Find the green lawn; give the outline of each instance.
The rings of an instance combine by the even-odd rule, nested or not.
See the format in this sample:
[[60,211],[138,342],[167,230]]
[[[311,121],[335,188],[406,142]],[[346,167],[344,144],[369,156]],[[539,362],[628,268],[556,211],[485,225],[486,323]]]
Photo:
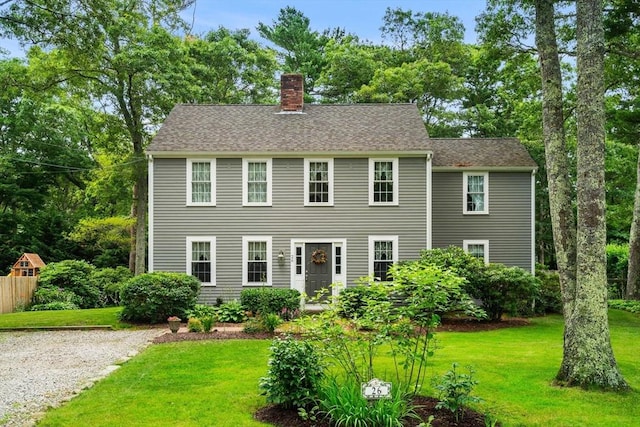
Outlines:
[[[253,340],[185,342],[151,346],[141,354],[123,365],[120,369],[61,408],[49,411],[40,426],[73,426],[77,425],[110,426],[257,426],[264,425],[252,419],[252,413],[266,401],[257,388],[258,378],[266,373],[270,342]],[[432,375],[440,375],[450,368],[452,362],[457,362],[462,366],[473,365],[479,382],[475,393],[485,401],[477,408],[494,413],[505,426],[625,426],[640,425],[640,393],[636,391],[624,394],[593,392],[553,387],[551,381],[560,364],[562,349],[562,320],[557,316],[533,319],[532,326],[477,333],[437,333],[439,347],[430,367]],[[634,390],[640,390],[639,340],[640,316],[612,309],[610,313],[614,351],[623,374]]]
[[108,325],[115,329],[119,329],[131,327],[130,324],[119,322],[118,315],[123,307],[111,307],[109,308],[74,310],[46,311],[23,312],[9,313],[0,315],[0,329],[7,328],[25,328],[68,327],[79,326]]

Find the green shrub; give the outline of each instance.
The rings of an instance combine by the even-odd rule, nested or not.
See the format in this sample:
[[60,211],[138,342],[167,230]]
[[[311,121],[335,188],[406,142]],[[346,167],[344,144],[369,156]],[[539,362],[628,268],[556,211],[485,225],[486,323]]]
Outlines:
[[203,332],[210,332],[215,322],[216,317],[214,316],[206,316],[198,319],[202,322],[202,328]]
[[72,292],[79,297],[78,304],[80,308],[95,308],[101,306],[101,300],[100,291],[93,281],[92,276],[95,270],[94,266],[84,261],[74,260],[65,260],[63,261],[51,263],[42,268],[38,283],[38,287],[61,288]]
[[168,317],[173,315],[183,318],[187,318],[186,312],[195,307],[200,288],[200,281],[193,276],[181,273],[174,273],[159,272],[138,275],[125,282],[121,294],[121,301],[123,309],[120,315],[122,320],[155,323],[165,322]]
[[187,328],[189,332],[203,332],[203,325],[200,319],[191,317],[193,318],[189,318],[187,324]]
[[274,333],[276,328],[281,325],[283,321],[276,313],[270,313],[265,315],[259,314],[257,316],[249,318],[245,324],[243,331],[250,334],[259,333]]
[[423,250],[421,253],[420,261],[424,263],[435,265],[443,269],[452,269],[457,275],[466,279],[467,283],[480,283],[486,280],[485,273],[486,265],[483,261],[471,255],[458,246],[449,246],[448,248],[442,249],[440,248],[428,250]]
[[77,305],[71,302],[59,301],[50,302],[45,304],[38,304],[31,306],[30,311],[37,311],[58,310],[75,310],[80,308]]
[[321,380],[323,376],[323,368],[318,354],[313,346],[307,341],[300,341],[289,337],[284,338],[275,338],[270,348],[271,354],[268,363],[268,375],[260,379],[259,385],[263,395],[267,395],[267,401],[286,408],[305,408],[311,405],[317,399]]
[[300,295],[299,291],[292,289],[264,288],[254,288],[252,289],[244,289],[241,293],[240,302],[244,310],[255,314],[260,313],[264,314],[273,313],[279,314],[286,313],[292,313],[300,307]]
[[640,301],[632,300],[609,300],[608,303],[609,307],[613,309],[617,309],[627,311],[633,313],[640,314]]
[[518,315],[532,314],[539,292],[540,282],[532,275],[519,267],[507,267],[502,264],[486,264],[477,258],[465,252],[462,248],[452,246],[445,249],[436,249],[421,251],[421,262],[429,263],[445,269],[451,269],[460,276],[465,278],[464,290],[473,298],[480,301],[489,318],[493,320],[499,320],[503,313]]
[[246,315],[243,307],[240,302],[236,301],[229,301],[231,302],[224,303],[217,308],[217,316],[219,321],[223,323],[243,323],[246,319]]
[[93,272],[91,277],[93,282],[101,292],[102,306],[118,306],[120,303],[120,293],[125,282],[133,276],[130,270],[125,267],[119,266],[115,268],[107,268],[97,269]]
[[455,418],[458,423],[462,420],[464,413],[464,409],[472,403],[480,402],[479,398],[471,395],[473,388],[479,383],[473,377],[473,371],[471,367],[468,368],[468,374],[462,374],[457,371],[457,363],[452,363],[452,369],[439,378],[434,380],[434,387],[438,393],[439,402],[436,406],[437,409],[443,408],[447,409],[453,413]]
[[187,314],[188,318],[192,317],[201,319],[204,317],[211,317],[216,315],[217,311],[217,307],[212,306],[204,304],[196,304],[193,309],[187,310],[186,314]]
[[217,319],[217,307],[210,306],[205,304],[196,304],[193,309],[187,311],[187,315],[190,321],[191,318],[197,319],[202,323],[202,332],[210,332],[214,324]]
[[353,287],[349,287],[341,290],[338,300],[338,314],[344,318],[362,318],[369,302],[370,301],[389,301],[389,297],[387,293],[378,286],[373,286],[360,285]]
[[555,313],[562,313],[563,308],[559,276],[558,271],[549,271],[544,265],[536,264],[536,276],[540,282],[540,291],[536,301],[535,310],[536,314]]
[[628,244],[609,244],[606,246],[607,266],[607,277],[609,285],[609,298],[614,299],[623,298],[625,293],[629,253],[629,248]]
[[482,307],[490,319],[498,321],[505,312],[511,315],[528,315],[532,313],[535,301],[538,297],[539,293],[540,281],[534,276],[519,267],[507,267],[502,264],[488,264],[486,271],[487,281],[469,284],[467,288],[469,293],[482,301]]
[[57,302],[70,303],[77,307],[80,299],[77,295],[70,291],[54,287],[37,287],[32,297],[32,305],[45,305],[51,303]]

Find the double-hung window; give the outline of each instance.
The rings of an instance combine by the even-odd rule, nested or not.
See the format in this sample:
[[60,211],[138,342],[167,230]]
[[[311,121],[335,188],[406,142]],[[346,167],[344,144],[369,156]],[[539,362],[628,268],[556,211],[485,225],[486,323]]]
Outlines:
[[333,206],[333,159],[305,159],[304,165],[305,183],[305,189],[304,193],[305,201],[304,206],[316,206],[320,205]]
[[248,206],[271,206],[272,202],[272,159],[243,159],[243,205]]
[[489,214],[489,206],[488,198],[489,190],[488,173],[465,172],[463,175],[463,198],[463,210],[464,214]]
[[391,159],[369,159],[369,205],[398,205],[399,196],[398,193],[398,158]]
[[270,236],[245,236],[243,239],[243,284],[249,286],[253,285],[257,286],[266,285],[271,285],[272,281],[271,273],[272,267],[272,240]]
[[187,205],[192,206],[215,206],[216,202],[216,159],[187,159]]
[[490,262],[489,261],[489,240],[463,240],[463,248],[466,252],[475,257],[482,260],[486,263]]
[[215,259],[216,237],[207,236],[205,237],[187,237],[187,245],[186,249],[187,259],[187,273],[194,276],[200,280],[203,285],[215,285],[216,270],[215,269]]
[[398,236],[369,236],[369,268],[370,274],[373,274],[375,280],[380,281],[387,281],[391,279],[389,275],[389,269],[398,259]]

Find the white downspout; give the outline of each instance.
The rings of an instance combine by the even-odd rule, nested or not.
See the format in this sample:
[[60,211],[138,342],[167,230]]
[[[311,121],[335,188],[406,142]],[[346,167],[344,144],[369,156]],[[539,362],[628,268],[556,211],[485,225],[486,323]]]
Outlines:
[[154,272],[154,200],[154,164],[152,155],[148,155],[148,227],[148,272]]
[[531,175],[531,273],[535,276],[535,262],[536,258],[535,235],[535,212],[536,208],[535,199],[535,179],[536,171],[537,170],[533,169]]
[[426,174],[426,192],[427,190],[426,199],[426,249],[432,249],[432,161],[433,153],[429,152],[427,155]]

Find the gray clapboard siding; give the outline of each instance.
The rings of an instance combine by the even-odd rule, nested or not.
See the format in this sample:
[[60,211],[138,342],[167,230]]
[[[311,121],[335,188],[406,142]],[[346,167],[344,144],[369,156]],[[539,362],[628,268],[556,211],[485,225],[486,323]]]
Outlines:
[[[368,206],[368,158],[338,158],[334,160],[334,206],[304,206],[304,158],[273,158],[272,207],[242,207],[242,158],[217,158],[217,198],[215,207],[186,206],[186,159],[154,158],[154,237],[153,241],[154,271],[186,271],[186,236],[216,236],[217,286],[202,288],[202,302],[213,303],[218,296],[226,300],[239,297],[242,286],[242,236],[272,236],[273,285],[277,287],[290,287],[290,239],[334,238],[346,240],[347,283],[352,285],[354,280],[368,273],[368,236],[373,235],[399,235],[399,259],[415,259],[426,246],[426,158],[400,158],[400,202],[399,206]],[[281,249],[285,252],[287,261],[284,266],[278,265],[277,256]]]
[[432,196],[433,225],[432,244],[433,248],[443,248],[451,245],[462,246],[464,240],[489,240],[489,261],[518,267],[531,271],[531,172],[489,172],[489,215],[463,215],[463,172],[433,172]]

